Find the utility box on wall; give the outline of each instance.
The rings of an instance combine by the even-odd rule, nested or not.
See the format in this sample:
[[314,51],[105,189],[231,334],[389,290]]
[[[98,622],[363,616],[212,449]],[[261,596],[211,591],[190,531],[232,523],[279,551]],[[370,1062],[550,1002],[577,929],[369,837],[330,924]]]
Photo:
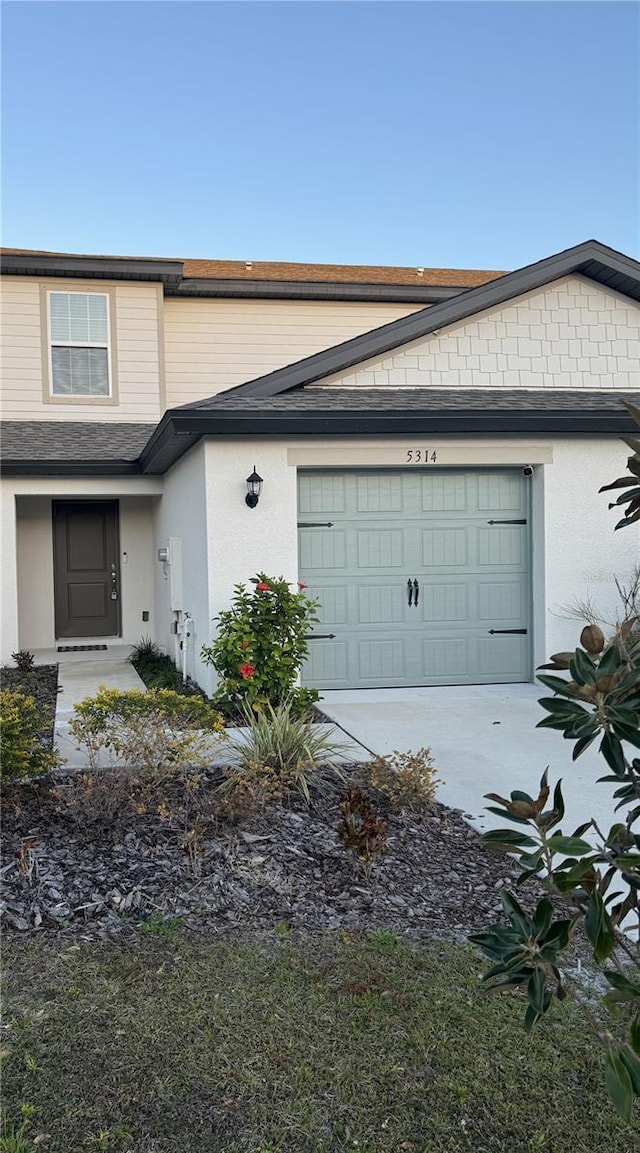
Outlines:
[[162,564],[165,577],[169,583],[169,610],[176,612],[181,611],[183,606],[182,557],[182,545],[181,538],[172,537],[167,540],[167,544],[157,549],[157,560]]

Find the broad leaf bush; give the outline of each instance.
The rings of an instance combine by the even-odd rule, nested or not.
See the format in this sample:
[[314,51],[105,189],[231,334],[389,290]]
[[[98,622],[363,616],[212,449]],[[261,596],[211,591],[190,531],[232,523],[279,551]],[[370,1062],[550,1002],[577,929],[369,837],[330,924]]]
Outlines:
[[56,750],[50,747],[48,734],[52,721],[51,713],[45,706],[37,704],[32,696],[13,690],[1,690],[0,695],[0,779],[4,781],[46,773],[59,766],[60,758]]
[[91,768],[99,769],[102,753],[121,764],[151,774],[187,766],[201,766],[209,762],[212,738],[226,739],[223,717],[208,702],[197,696],[184,696],[169,689],[131,690],[123,691],[101,687],[97,695],[76,704],[70,725],[70,731],[78,742],[86,747]]
[[[493,990],[511,992],[518,986],[526,992],[525,1029],[530,1030],[558,999],[571,995],[577,1000],[606,1052],[606,1088],[616,1109],[627,1121],[631,1119],[635,1099],[640,1093],[640,773],[640,623],[633,614],[618,623],[608,639],[598,625],[590,622],[582,631],[576,651],[554,654],[538,679],[553,694],[539,700],[546,714],[537,726],[556,730],[572,743],[574,761],[596,742],[608,770],[599,780],[611,788],[621,819],[605,831],[594,818],[565,835],[562,828],[566,810],[560,780],[551,791],[546,771],[534,796],[516,789],[507,798],[492,792],[486,797],[494,803],[488,810],[517,826],[485,832],[482,840],[495,850],[514,854],[523,866],[518,885],[535,876],[549,892],[528,914],[511,892],[502,894],[508,924],[495,924],[470,938],[493,963],[483,979]],[[566,960],[580,935],[586,937],[593,961],[610,989],[596,1009],[592,997],[566,969]],[[612,506],[626,504],[625,517],[614,527],[623,528],[640,519],[640,440],[628,440],[635,453],[627,463],[632,474],[605,487],[625,490]],[[640,411],[628,406],[639,424]]]
[[274,578],[261,573],[250,580],[250,586],[236,584],[231,608],[218,615],[218,633],[212,644],[202,648],[202,661],[213,666],[219,676],[219,684],[214,699],[216,704],[227,712],[233,713],[246,704],[258,711],[268,703],[275,707],[285,700],[289,701],[294,711],[303,712],[318,700],[319,694],[314,689],[295,688],[301,666],[308,652],[307,637],[311,627],[317,620],[317,603],[308,598],[301,587],[294,591],[284,577]]

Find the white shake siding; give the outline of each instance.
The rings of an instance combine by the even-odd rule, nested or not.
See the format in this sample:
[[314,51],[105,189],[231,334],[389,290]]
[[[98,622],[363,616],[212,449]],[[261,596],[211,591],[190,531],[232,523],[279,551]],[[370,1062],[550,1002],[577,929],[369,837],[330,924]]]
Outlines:
[[640,306],[581,277],[569,277],[528,295],[410,343],[385,356],[363,362],[355,371],[327,378],[321,384],[336,387],[441,387],[473,386],[487,388],[640,389]]
[[209,299],[181,300],[168,297],[165,301],[164,316],[167,392],[167,407],[188,403],[214,394],[279,368],[418,310],[417,306],[403,305],[312,301],[260,301]]

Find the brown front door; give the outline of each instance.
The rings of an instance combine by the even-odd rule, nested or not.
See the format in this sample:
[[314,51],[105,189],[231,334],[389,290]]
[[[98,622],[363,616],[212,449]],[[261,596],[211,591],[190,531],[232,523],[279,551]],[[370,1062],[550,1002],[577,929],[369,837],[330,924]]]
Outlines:
[[120,619],[119,600],[120,594],[118,560],[118,503],[114,501],[80,501],[76,502],[54,502],[53,512],[56,638],[118,636]]

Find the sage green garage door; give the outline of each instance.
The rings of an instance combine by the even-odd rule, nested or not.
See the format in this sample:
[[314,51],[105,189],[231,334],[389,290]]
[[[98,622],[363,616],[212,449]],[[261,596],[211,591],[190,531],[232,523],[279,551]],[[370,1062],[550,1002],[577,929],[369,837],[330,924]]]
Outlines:
[[528,482],[519,470],[483,471],[423,471],[303,472],[299,474],[299,571],[310,595],[321,603],[321,621],[315,627],[302,677],[305,684],[329,688],[518,682],[531,679]]

